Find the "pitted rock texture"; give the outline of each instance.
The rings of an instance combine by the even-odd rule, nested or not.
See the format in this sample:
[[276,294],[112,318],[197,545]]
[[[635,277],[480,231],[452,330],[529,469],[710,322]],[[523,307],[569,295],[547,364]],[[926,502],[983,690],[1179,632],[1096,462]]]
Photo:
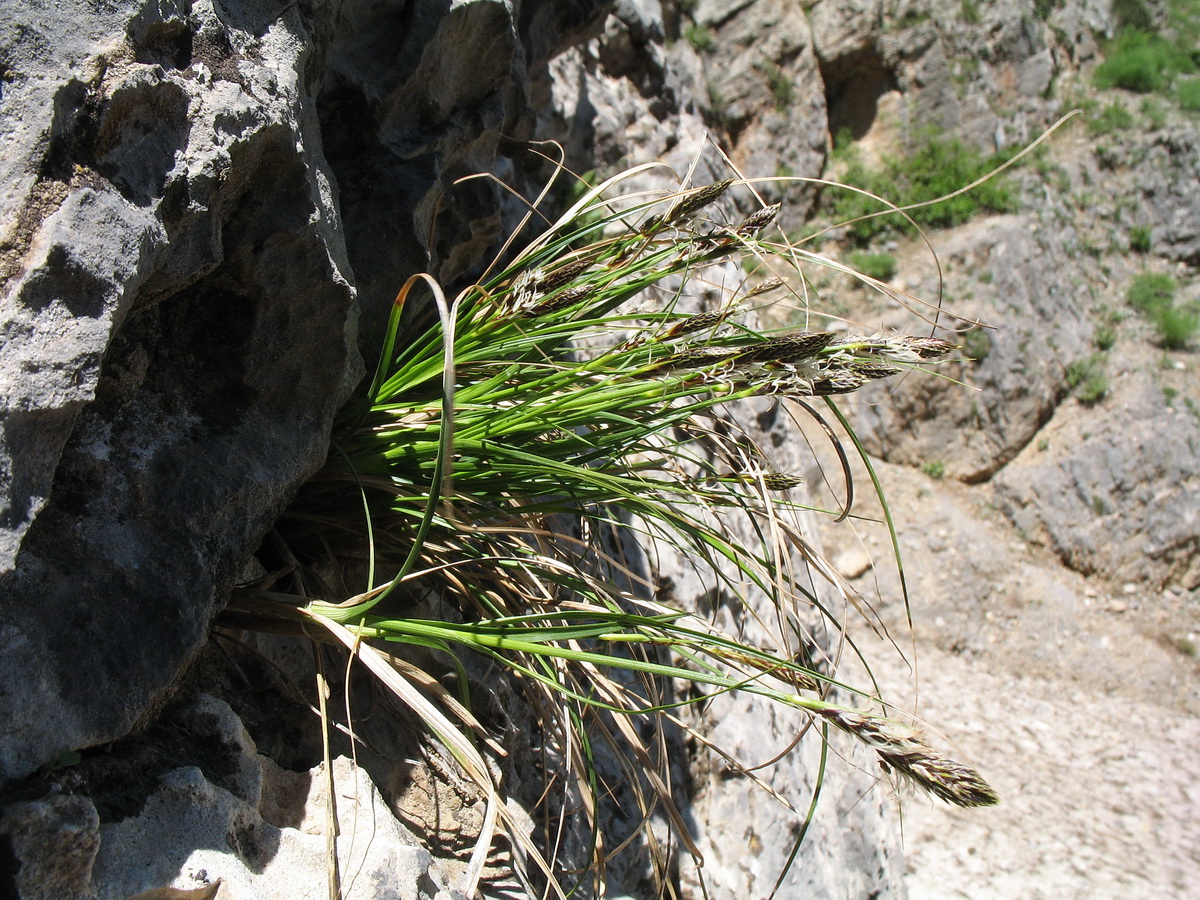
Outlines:
[[[20,0],[0,17],[0,618],[0,780],[14,779],[152,720],[249,556],[300,483],[324,461],[332,416],[365,370],[396,289],[414,271],[431,270],[451,287],[469,277],[523,210],[480,173],[495,173],[523,188],[540,187],[548,167],[529,153],[529,140],[558,141],[579,173],[663,158],[681,173],[700,157],[695,184],[727,174],[703,148],[717,141],[747,176],[819,176],[832,135],[844,126],[870,150],[887,152],[897,134],[935,125],[985,150],[1026,141],[1059,114],[1058,79],[1087,76],[1114,21],[1106,0],[979,2],[974,22],[958,0],[754,0],[660,3],[655,0],[337,0],[292,4],[270,0],[132,0],[105,4]],[[951,308],[994,325],[978,362],[959,371],[986,391],[975,396],[915,378],[856,413],[871,450],[908,465],[944,460],[947,474],[994,490],[995,506],[1077,571],[1195,591],[1194,459],[1183,454],[1197,427],[1184,406],[1171,406],[1145,360],[1113,372],[1118,384],[1091,424],[1073,419],[1065,367],[1092,351],[1099,296],[1116,305],[1134,265],[1118,255],[1108,271],[1093,260],[1095,246],[1125,246],[1130,224],[1152,229],[1155,266],[1196,264],[1195,123],[1177,122],[1059,163],[1075,197],[1068,203],[1026,174],[1024,196],[1045,198],[1039,212],[974,222],[939,246],[963,294]],[[173,873],[177,888],[203,884],[200,873],[243,855],[251,892],[255,865],[322,856],[323,839],[292,857],[280,832],[296,826],[295,775],[255,766],[156,768],[142,787],[163,812],[151,828],[83,791],[9,804],[0,828],[28,862],[19,896],[88,896],[101,872],[114,897],[163,882],[136,880],[129,862],[146,836],[181,838],[172,853],[207,852],[203,867]],[[779,865],[784,818],[682,743],[673,769],[708,857],[709,897],[757,895]],[[894,833],[862,773],[832,779],[788,888],[807,894],[901,896]],[[376,859],[370,896],[435,896],[447,882],[420,852],[407,852],[414,866],[401,878]],[[702,720],[737,746],[759,732],[781,741],[789,728],[748,703]],[[260,732],[259,751],[307,773],[313,744],[284,728]],[[420,782],[387,758],[368,769],[389,804]],[[816,195],[800,186],[778,190],[788,201],[783,226],[800,227]],[[813,759],[800,756],[783,780],[806,801]],[[230,719],[206,737],[254,757]],[[204,828],[187,838],[179,823],[202,800]],[[238,710],[257,729],[274,700]],[[1117,199],[1133,179],[1145,192],[1131,209]],[[1006,568],[993,560],[980,577],[1000,583]],[[699,884],[683,875],[681,896],[698,896]],[[1054,607],[1075,603],[1067,589],[1053,591]],[[1169,489],[1150,494],[1137,474]]]
[[6,290],[2,303],[5,340],[0,351],[5,449],[0,577],[4,690],[0,695],[0,772],[9,777],[26,773],[63,750],[116,738],[137,721],[205,638],[207,625],[243,560],[302,479],[324,460],[329,422],[360,370],[351,342],[353,301],[330,180],[302,77],[309,39],[296,9],[266,18],[254,10],[197,3],[121,7],[102,18],[86,4],[27,5],[14,11],[5,42],[5,122],[14,123],[16,173],[5,198]]

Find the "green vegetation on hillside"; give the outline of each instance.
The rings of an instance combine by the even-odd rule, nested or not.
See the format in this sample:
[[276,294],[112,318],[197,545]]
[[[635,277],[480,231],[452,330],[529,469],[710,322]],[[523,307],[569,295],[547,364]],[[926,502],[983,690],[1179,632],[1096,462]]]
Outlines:
[[[1161,25],[1143,0],[1117,0],[1112,7],[1118,26],[1118,32],[1105,48],[1106,57],[1095,73],[1095,84],[1102,88],[1119,88],[1140,93],[1169,93],[1178,76],[1200,72],[1200,2],[1196,0],[1172,0]],[[1178,84],[1175,96],[1183,108],[1193,110],[1200,108],[1200,87],[1193,87],[1200,82],[1186,81]]]
[[[929,135],[924,141],[907,154],[886,160],[881,168],[868,167],[859,157],[854,145],[846,146],[840,137],[835,155],[849,163],[839,180],[864,192],[841,190],[829,198],[831,216],[837,221],[848,223],[850,235],[862,245],[888,229],[907,234],[914,232],[913,225],[899,214],[888,214],[886,206],[872,194],[900,207],[926,202],[949,195],[993,171],[1006,160],[1001,156],[987,156],[958,139]],[[919,227],[944,228],[962,224],[982,210],[1001,212],[1012,211],[1015,203],[1013,189],[1002,176],[987,181],[970,191],[931,205],[909,210],[908,214]]]

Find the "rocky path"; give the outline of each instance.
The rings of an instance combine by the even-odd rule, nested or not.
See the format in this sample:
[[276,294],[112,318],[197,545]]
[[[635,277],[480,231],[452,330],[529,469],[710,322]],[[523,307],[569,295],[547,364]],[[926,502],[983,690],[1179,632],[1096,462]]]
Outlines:
[[[904,549],[913,602],[914,631],[908,638],[900,603],[884,603],[879,612],[908,657],[918,660],[918,687],[896,648],[870,638],[863,650],[887,695],[920,715],[958,756],[976,765],[997,788],[1003,803],[995,809],[958,811],[903,790],[907,889],[912,900],[1200,897],[1200,674],[1194,654],[1196,618],[1184,597],[1086,580],[1019,537],[988,505],[989,488],[934,480],[910,469],[884,465],[882,473]],[[846,530],[830,529],[826,545],[849,575],[875,560],[855,581],[867,593],[896,597],[882,527],[862,522],[857,541]]]
[[914,796],[905,805],[906,884],[912,900],[970,900],[1142,898],[1200,896],[1200,753],[1200,719],[1166,704],[1088,689],[1088,685],[1021,673],[1019,659],[993,655],[972,660],[925,645],[920,648],[924,671],[921,711],[954,738],[959,752],[976,763],[1002,795],[1002,806],[986,810],[954,810]]

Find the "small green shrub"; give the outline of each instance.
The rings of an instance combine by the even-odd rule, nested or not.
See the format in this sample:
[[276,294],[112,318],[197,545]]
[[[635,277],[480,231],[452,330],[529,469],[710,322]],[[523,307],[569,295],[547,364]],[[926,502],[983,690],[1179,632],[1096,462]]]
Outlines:
[[1110,388],[1109,380],[1104,372],[1104,357],[1102,353],[1095,353],[1087,357],[1070,363],[1066,368],[1066,381],[1081,403],[1092,406],[1108,395]]
[[1177,283],[1171,276],[1159,273],[1144,273],[1135,276],[1126,294],[1127,303],[1140,313],[1153,316],[1158,310],[1170,307],[1173,301]]
[[1102,372],[1097,372],[1082,383],[1077,390],[1076,395],[1080,402],[1089,406],[1096,404],[1108,396],[1110,389],[1110,384],[1106,375]]
[[989,356],[993,348],[993,340],[991,335],[986,329],[975,328],[962,335],[963,352],[968,357],[977,362],[984,360]]
[[1061,5],[1061,0],[1035,0],[1034,5],[1035,14],[1043,21],[1047,20],[1055,8]]
[[1143,226],[1134,226],[1130,228],[1129,237],[1129,246],[1132,251],[1141,253],[1145,253],[1149,251],[1151,247],[1151,232],[1150,228]]
[[778,112],[786,112],[792,104],[794,99],[794,87],[791,77],[772,61],[767,60],[762,63],[760,69],[766,78],[769,89],[774,100],[775,107]]
[[716,86],[711,82],[707,83],[708,105],[708,116],[714,122],[720,124],[724,123],[726,118],[727,102],[724,96]]
[[683,30],[683,36],[695,51],[702,53],[712,50],[715,45],[715,37],[710,29],[694,23],[688,23]]
[[1190,112],[1200,112],[1200,79],[1189,79],[1178,84],[1176,91],[1176,98],[1181,108]]
[[1120,103],[1113,101],[1106,106],[1098,113],[1088,116],[1087,121],[1089,131],[1095,135],[1107,134],[1116,131],[1123,131],[1132,128],[1134,124],[1134,116]]
[[1144,28],[1133,28],[1121,31],[1106,49],[1106,58],[1096,71],[1094,82],[1100,88],[1115,87],[1142,93],[1164,90],[1178,74],[1196,72],[1199,61],[1195,56],[1189,35],[1181,33],[1175,42]]
[[1183,349],[1191,342],[1200,326],[1200,312],[1194,307],[1181,307],[1172,305],[1160,308],[1153,313],[1153,320],[1163,348],[1176,350]]
[[981,21],[978,0],[962,0],[961,6],[963,21],[968,24],[977,24]]
[[1143,100],[1141,107],[1141,113],[1145,118],[1151,130],[1157,130],[1163,128],[1166,123],[1166,112],[1162,105],[1148,98]]
[[1153,26],[1153,17],[1147,5],[1141,0],[1113,0],[1112,7],[1113,15],[1120,29],[1131,29],[1149,31]]
[[1117,334],[1115,329],[1108,325],[1101,325],[1096,328],[1093,339],[1096,346],[1102,351],[1110,350],[1115,345],[1117,338]]
[[893,255],[882,253],[869,253],[857,252],[849,255],[848,261],[852,268],[858,272],[876,280],[886,282],[893,278],[897,269],[897,260]]
[[854,155],[854,145],[855,141],[853,132],[848,126],[842,126],[837,131],[832,140],[832,151],[835,159],[848,159]]
[[[1003,162],[1000,156],[986,156],[959,140],[931,137],[909,154],[888,160],[881,170],[870,169],[854,158],[841,180],[903,207],[944,197],[984,176]],[[1014,208],[1013,189],[1003,177],[989,180],[971,191],[937,203],[908,211],[908,215],[920,227],[945,228],[964,223],[982,210],[1006,212]],[[913,226],[900,216],[888,214],[885,206],[871,196],[856,191],[840,190],[829,201],[833,218],[847,223],[851,237],[863,245],[890,228],[905,234],[913,233]]]
[[1140,93],[1148,93],[1161,90],[1167,86],[1175,74],[1181,71],[1191,71],[1193,64],[1188,56],[1171,42],[1156,34],[1139,30],[1121,32],[1108,48],[1107,59],[1096,69],[1095,84],[1103,89],[1115,87]]
[[944,477],[946,468],[945,462],[938,460],[923,463],[921,466],[921,471],[928,476],[936,480],[940,480]]

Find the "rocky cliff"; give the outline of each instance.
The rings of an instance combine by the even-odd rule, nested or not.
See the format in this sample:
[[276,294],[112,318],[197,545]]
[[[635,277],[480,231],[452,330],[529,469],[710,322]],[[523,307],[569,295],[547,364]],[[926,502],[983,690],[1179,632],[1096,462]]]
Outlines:
[[[577,173],[663,159],[682,172],[699,157],[698,183],[725,174],[708,136],[746,176],[821,176],[834,138],[844,129],[870,157],[900,154],[911,135],[932,126],[980,150],[1013,150],[1034,137],[1064,109],[1062,84],[1084,84],[1117,20],[1106,1],[811,0],[663,3],[652,0],[318,0],[296,3],[185,0],[55,3],[21,0],[0,19],[0,334],[0,771],[8,804],[0,824],[14,897],[115,897],[224,880],[223,897],[314,893],[324,881],[321,792],[358,796],[342,829],[364,836],[352,896],[452,896],[459,846],[479,813],[429,773],[418,737],[392,719],[369,726],[368,772],[338,763],[336,785],[306,771],[321,758],[306,708],[311,661],[297,645],[210,642],[211,624],[276,518],[327,455],[331,418],[365,372],[397,286],[418,270],[452,284],[467,279],[504,235],[518,208],[491,182],[458,178],[489,171],[531,194],[547,174],[532,142],[556,140]],[[1099,407],[1075,402],[1070,365],[1092,353],[1102,306],[1121,307],[1130,226],[1154,234],[1149,264],[1187,275],[1197,263],[1196,121],[1175,119],[1107,146],[1072,131],[1065,149],[1018,173],[1017,211],[968,224],[937,244],[960,334],[985,321],[988,350],[956,374],[981,390],[920,378],[851,407],[868,449],[881,459],[987,486],[1008,522],[1076,571],[1193,594],[1197,587],[1196,415],[1145,334],[1127,322],[1129,352],[1110,361],[1112,387]],[[871,773],[836,773],[781,896],[902,896],[895,825]],[[767,897],[780,866],[785,824],[712,770],[682,766],[679,778],[706,855],[709,897]],[[783,226],[796,232],[828,211],[813,185],[783,181],[762,190],[786,203]],[[939,289],[928,265],[893,240],[906,290],[929,297]],[[799,803],[809,795],[818,760],[806,750],[776,785]],[[721,723],[734,747],[768,722],[753,704]],[[898,310],[868,297],[849,301],[860,321],[888,324]],[[631,896],[644,896],[641,868],[617,870]],[[674,871],[681,896],[701,896],[695,873]],[[495,890],[519,892],[497,859]]]

